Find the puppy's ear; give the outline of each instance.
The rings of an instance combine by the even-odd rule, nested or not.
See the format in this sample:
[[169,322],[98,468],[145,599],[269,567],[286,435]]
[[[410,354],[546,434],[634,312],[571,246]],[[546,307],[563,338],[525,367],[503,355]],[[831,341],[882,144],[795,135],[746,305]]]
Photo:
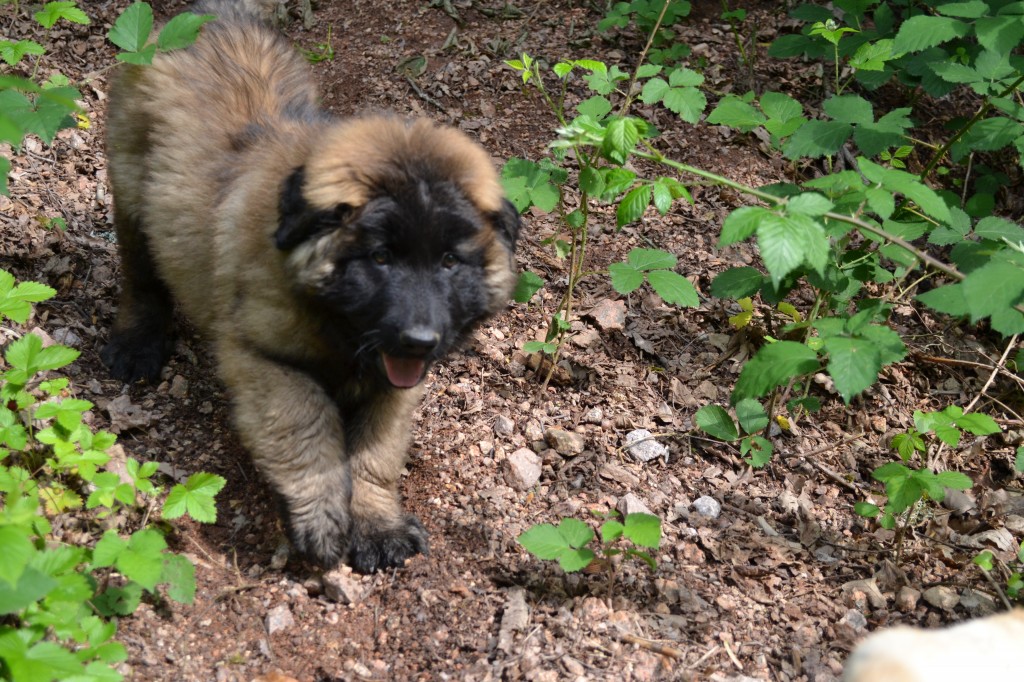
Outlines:
[[279,225],[274,235],[275,245],[280,250],[290,250],[307,240],[321,233],[341,227],[352,208],[346,205],[339,205],[333,210],[316,210],[310,207],[302,193],[305,180],[305,167],[299,167],[292,172],[285,181],[279,200]]
[[520,215],[515,206],[508,199],[502,199],[502,209],[492,214],[493,223],[499,237],[506,245],[510,250],[514,250],[521,224]]

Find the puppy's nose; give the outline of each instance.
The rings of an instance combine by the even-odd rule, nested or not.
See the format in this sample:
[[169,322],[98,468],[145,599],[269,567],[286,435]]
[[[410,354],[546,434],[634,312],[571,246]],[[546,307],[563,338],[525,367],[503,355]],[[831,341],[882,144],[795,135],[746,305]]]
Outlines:
[[423,326],[416,326],[402,331],[398,337],[404,351],[420,355],[425,355],[434,349],[440,341],[440,334],[435,330],[429,327]]

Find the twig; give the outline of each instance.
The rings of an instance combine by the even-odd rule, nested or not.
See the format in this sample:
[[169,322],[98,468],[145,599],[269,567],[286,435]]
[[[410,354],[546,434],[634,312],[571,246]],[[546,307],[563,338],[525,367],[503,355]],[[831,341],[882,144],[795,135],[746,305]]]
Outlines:
[[408,83],[420,98],[434,106],[446,115],[450,115],[446,108],[440,103],[425,93],[414,81],[410,76],[406,75],[405,78]]
[[723,637],[722,642],[728,656],[738,670],[742,672],[743,668],[741,664],[736,656],[733,652],[731,648],[728,640]]
[[851,436],[836,444],[830,444],[807,453],[795,453],[791,456],[797,457],[817,469],[828,478],[837,484],[845,488],[851,492],[858,493],[857,487],[821,463],[812,458],[827,451],[837,448],[864,437],[864,432],[856,435]]
[[1012,610],[1013,606],[1008,599],[1004,592],[989,571],[979,567],[979,569],[995,591],[1004,605],[1008,610]]
[[681,650],[627,633],[621,633],[619,636],[622,641],[627,643],[634,644],[655,653],[678,659],[682,659],[686,656]]
[[[917,353],[913,353],[913,359],[935,364],[939,364],[970,367],[987,370],[991,370],[994,366],[973,361],[953,358],[947,358]],[[1014,374],[1005,368],[996,366],[1004,375],[1012,380],[1022,387],[1024,387],[1024,379]]]
[[979,392],[963,411],[966,413],[970,411],[991,386],[999,372],[1004,367],[1011,350],[1015,347],[1018,338],[1018,334],[1014,334],[1011,338],[1006,348],[990,374],[986,382]]

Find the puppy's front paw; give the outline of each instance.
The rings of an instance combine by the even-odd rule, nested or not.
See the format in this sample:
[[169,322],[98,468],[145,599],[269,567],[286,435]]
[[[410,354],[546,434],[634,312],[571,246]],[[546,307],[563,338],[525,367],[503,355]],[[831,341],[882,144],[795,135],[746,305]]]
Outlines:
[[334,568],[345,558],[350,546],[349,534],[351,526],[346,500],[340,499],[332,502],[312,505],[301,505],[294,502],[281,504],[281,515],[285,522],[293,548],[308,560],[326,569]]
[[371,521],[360,521],[354,526],[349,549],[348,561],[354,570],[361,573],[370,573],[386,568],[402,566],[408,558],[420,553],[428,554],[428,535],[419,520],[412,516],[405,516],[395,525],[376,528],[371,526]]
[[155,383],[170,353],[171,347],[171,340],[165,331],[158,328],[140,327],[133,329],[114,333],[109,342],[100,352],[100,356],[105,365],[109,368],[111,376],[126,383],[132,383],[139,380],[145,380],[151,383]]

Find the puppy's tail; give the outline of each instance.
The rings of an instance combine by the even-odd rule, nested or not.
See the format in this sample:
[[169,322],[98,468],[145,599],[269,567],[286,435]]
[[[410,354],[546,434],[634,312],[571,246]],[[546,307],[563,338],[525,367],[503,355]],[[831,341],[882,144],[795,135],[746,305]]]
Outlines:
[[197,0],[190,11],[199,14],[212,14],[223,20],[257,20],[261,22],[269,22],[279,6],[283,4],[282,0]]

